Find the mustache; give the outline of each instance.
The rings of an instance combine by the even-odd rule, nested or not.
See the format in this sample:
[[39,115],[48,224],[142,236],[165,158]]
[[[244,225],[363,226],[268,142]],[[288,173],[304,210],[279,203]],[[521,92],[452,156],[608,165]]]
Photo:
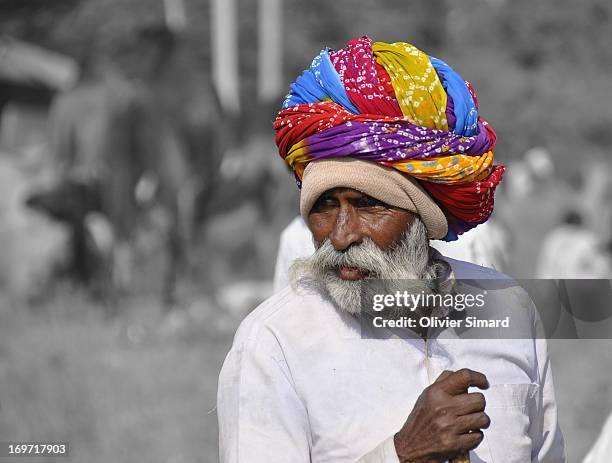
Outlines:
[[392,248],[383,250],[372,239],[365,237],[361,242],[343,250],[336,250],[329,239],[324,240],[311,257],[304,259],[297,259],[290,270],[290,276],[297,276],[301,273],[320,280],[336,277],[335,271],[341,266],[357,268],[363,271],[367,279],[418,279],[426,276],[428,272],[429,256],[429,242],[425,225],[419,218],[415,218],[411,226]]
[[365,238],[360,244],[354,245],[343,251],[336,250],[330,240],[326,239],[316,251],[311,258],[311,262],[312,266],[322,272],[327,272],[335,270],[340,267],[350,267],[357,268],[366,272],[369,278],[381,277],[383,264],[387,266],[392,263],[389,257],[389,253],[382,250],[370,238]]

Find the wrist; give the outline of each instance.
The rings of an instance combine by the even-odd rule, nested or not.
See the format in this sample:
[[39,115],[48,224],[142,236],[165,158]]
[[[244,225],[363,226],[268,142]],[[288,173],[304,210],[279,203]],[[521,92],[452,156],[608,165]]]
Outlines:
[[401,463],[434,463],[438,461],[428,457],[424,452],[419,449],[417,449],[409,443],[409,439],[406,438],[406,431],[402,430],[394,435],[393,439],[396,453],[400,462]]

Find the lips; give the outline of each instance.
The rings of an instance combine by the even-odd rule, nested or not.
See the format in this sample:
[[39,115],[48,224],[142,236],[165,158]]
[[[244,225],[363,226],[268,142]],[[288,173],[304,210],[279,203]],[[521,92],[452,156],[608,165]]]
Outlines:
[[339,277],[344,280],[352,281],[361,280],[367,276],[368,272],[362,269],[356,267],[340,266],[337,270]]

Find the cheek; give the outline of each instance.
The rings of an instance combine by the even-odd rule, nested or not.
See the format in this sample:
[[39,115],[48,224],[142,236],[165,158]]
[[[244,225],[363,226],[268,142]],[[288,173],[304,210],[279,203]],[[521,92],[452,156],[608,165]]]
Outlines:
[[311,213],[308,218],[307,225],[313,235],[314,239],[319,243],[323,242],[330,234],[332,230],[335,219],[330,213]]
[[373,220],[368,222],[368,233],[371,239],[380,247],[385,250],[396,244],[403,236],[412,221],[412,215],[398,214],[388,214],[383,217],[379,217],[378,220]]

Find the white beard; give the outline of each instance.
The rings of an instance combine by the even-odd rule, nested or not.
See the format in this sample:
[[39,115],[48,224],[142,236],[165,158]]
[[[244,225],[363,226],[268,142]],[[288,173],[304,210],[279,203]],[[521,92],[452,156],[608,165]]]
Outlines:
[[363,285],[361,280],[353,281],[344,280],[337,275],[338,267],[343,266],[360,268],[368,272],[367,279],[385,280],[386,291],[391,292],[395,290],[393,280],[402,280],[400,289],[405,290],[408,284],[411,291],[429,293],[436,289],[436,277],[440,271],[440,266],[446,264],[430,259],[429,242],[425,225],[417,216],[410,228],[395,247],[388,251],[383,251],[372,240],[367,238],[360,244],[351,246],[346,251],[336,251],[329,239],[324,241],[311,257],[295,260],[289,271],[291,285],[295,288],[299,286],[310,288],[325,293],[338,308],[352,314],[361,313],[362,289]]

